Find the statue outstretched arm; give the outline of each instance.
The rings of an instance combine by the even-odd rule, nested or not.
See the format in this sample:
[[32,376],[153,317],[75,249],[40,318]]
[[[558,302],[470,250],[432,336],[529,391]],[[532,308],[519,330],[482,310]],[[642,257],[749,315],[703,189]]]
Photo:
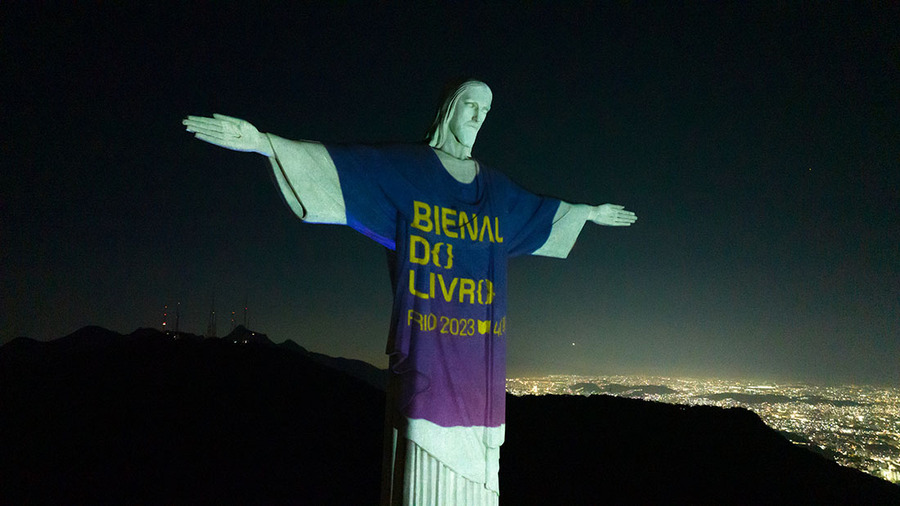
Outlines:
[[629,226],[637,220],[635,213],[625,210],[622,205],[606,204],[595,206],[580,204],[572,204],[562,201],[554,216],[553,223],[549,236],[545,243],[532,254],[560,258],[566,258],[574,245],[585,223],[589,221],[602,225],[613,226]]
[[188,131],[194,133],[196,138],[231,150],[260,153],[268,157],[273,170],[273,176],[286,203],[297,216],[308,222],[319,223],[346,224],[345,206],[335,165],[324,146],[316,142],[287,140],[272,134],[262,133],[248,121],[215,113],[213,117],[189,116],[182,122]]

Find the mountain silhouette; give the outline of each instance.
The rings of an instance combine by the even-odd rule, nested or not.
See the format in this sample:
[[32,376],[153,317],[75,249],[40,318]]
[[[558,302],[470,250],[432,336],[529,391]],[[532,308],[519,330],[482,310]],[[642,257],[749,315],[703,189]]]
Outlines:
[[85,328],[57,341],[43,343],[19,338],[0,349],[0,504],[376,504],[380,477],[384,393],[360,380],[334,370],[303,355],[269,344],[236,344],[226,339],[192,339],[142,331],[124,337],[99,328]]
[[[0,347],[0,504],[267,504],[364,505],[378,503],[385,393],[376,386],[385,373],[367,364],[312,353],[293,343],[273,344],[265,335],[240,327],[221,340],[141,329],[125,336],[99,327],[87,327],[56,341],[40,342],[20,337]],[[501,502],[508,505],[649,504],[900,504],[900,487],[836,463],[792,444],[747,410],[678,406],[603,395],[522,397],[508,396],[507,441],[501,453]]]

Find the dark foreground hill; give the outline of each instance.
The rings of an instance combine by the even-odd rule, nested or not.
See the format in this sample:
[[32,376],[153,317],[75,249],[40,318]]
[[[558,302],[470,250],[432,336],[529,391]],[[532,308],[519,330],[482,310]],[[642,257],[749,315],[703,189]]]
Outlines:
[[[324,360],[294,346],[274,345],[250,332],[247,339],[204,339],[190,335],[178,339],[147,329],[125,336],[92,326],[49,344],[20,338],[0,348],[0,504],[311,504],[358,505],[377,504],[380,474],[384,393],[373,385],[379,376],[356,363]],[[502,503],[510,505],[643,504],[900,504],[900,488],[854,470],[846,469],[789,443],[746,410],[675,406],[611,397],[547,397],[508,398],[508,430],[501,461]],[[336,369],[346,366],[368,382]]]

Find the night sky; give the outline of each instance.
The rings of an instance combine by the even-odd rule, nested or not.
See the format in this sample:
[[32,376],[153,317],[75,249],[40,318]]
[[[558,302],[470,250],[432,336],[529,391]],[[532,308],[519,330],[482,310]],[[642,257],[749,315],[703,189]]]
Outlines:
[[494,102],[473,155],[533,191],[575,202],[623,204],[640,217],[629,229],[587,225],[567,260],[532,257],[511,260],[508,375],[634,373],[779,381],[900,385],[900,24],[900,3],[874,10],[837,1],[779,8],[759,2],[635,3],[573,8],[538,2],[395,8],[329,2],[330,7],[260,7],[253,2],[171,7],[164,2],[131,2],[140,6],[29,7],[4,3],[0,10],[2,108],[0,214],[0,342],[19,336],[53,340],[91,323],[127,334],[139,327],[160,327],[164,305],[181,303],[181,330],[203,334],[214,296],[219,336],[229,332],[231,310],[240,324],[246,298],[251,329],[331,355],[361,358],[382,367],[392,298],[383,248],[347,227],[302,224],[281,201],[263,156],[232,152],[195,140],[179,123],[185,115],[229,114],[284,137],[339,142],[420,141],[431,123],[441,85],[457,76],[477,76],[493,87]]

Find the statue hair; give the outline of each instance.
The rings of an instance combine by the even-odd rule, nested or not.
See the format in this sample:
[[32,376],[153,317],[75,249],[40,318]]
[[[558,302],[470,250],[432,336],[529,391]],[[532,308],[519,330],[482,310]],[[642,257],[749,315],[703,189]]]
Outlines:
[[451,81],[443,90],[441,103],[438,108],[433,122],[426,136],[426,140],[430,146],[440,150],[447,141],[449,137],[453,135],[450,131],[449,122],[461,94],[469,89],[480,86],[490,89],[483,81],[473,79]]

